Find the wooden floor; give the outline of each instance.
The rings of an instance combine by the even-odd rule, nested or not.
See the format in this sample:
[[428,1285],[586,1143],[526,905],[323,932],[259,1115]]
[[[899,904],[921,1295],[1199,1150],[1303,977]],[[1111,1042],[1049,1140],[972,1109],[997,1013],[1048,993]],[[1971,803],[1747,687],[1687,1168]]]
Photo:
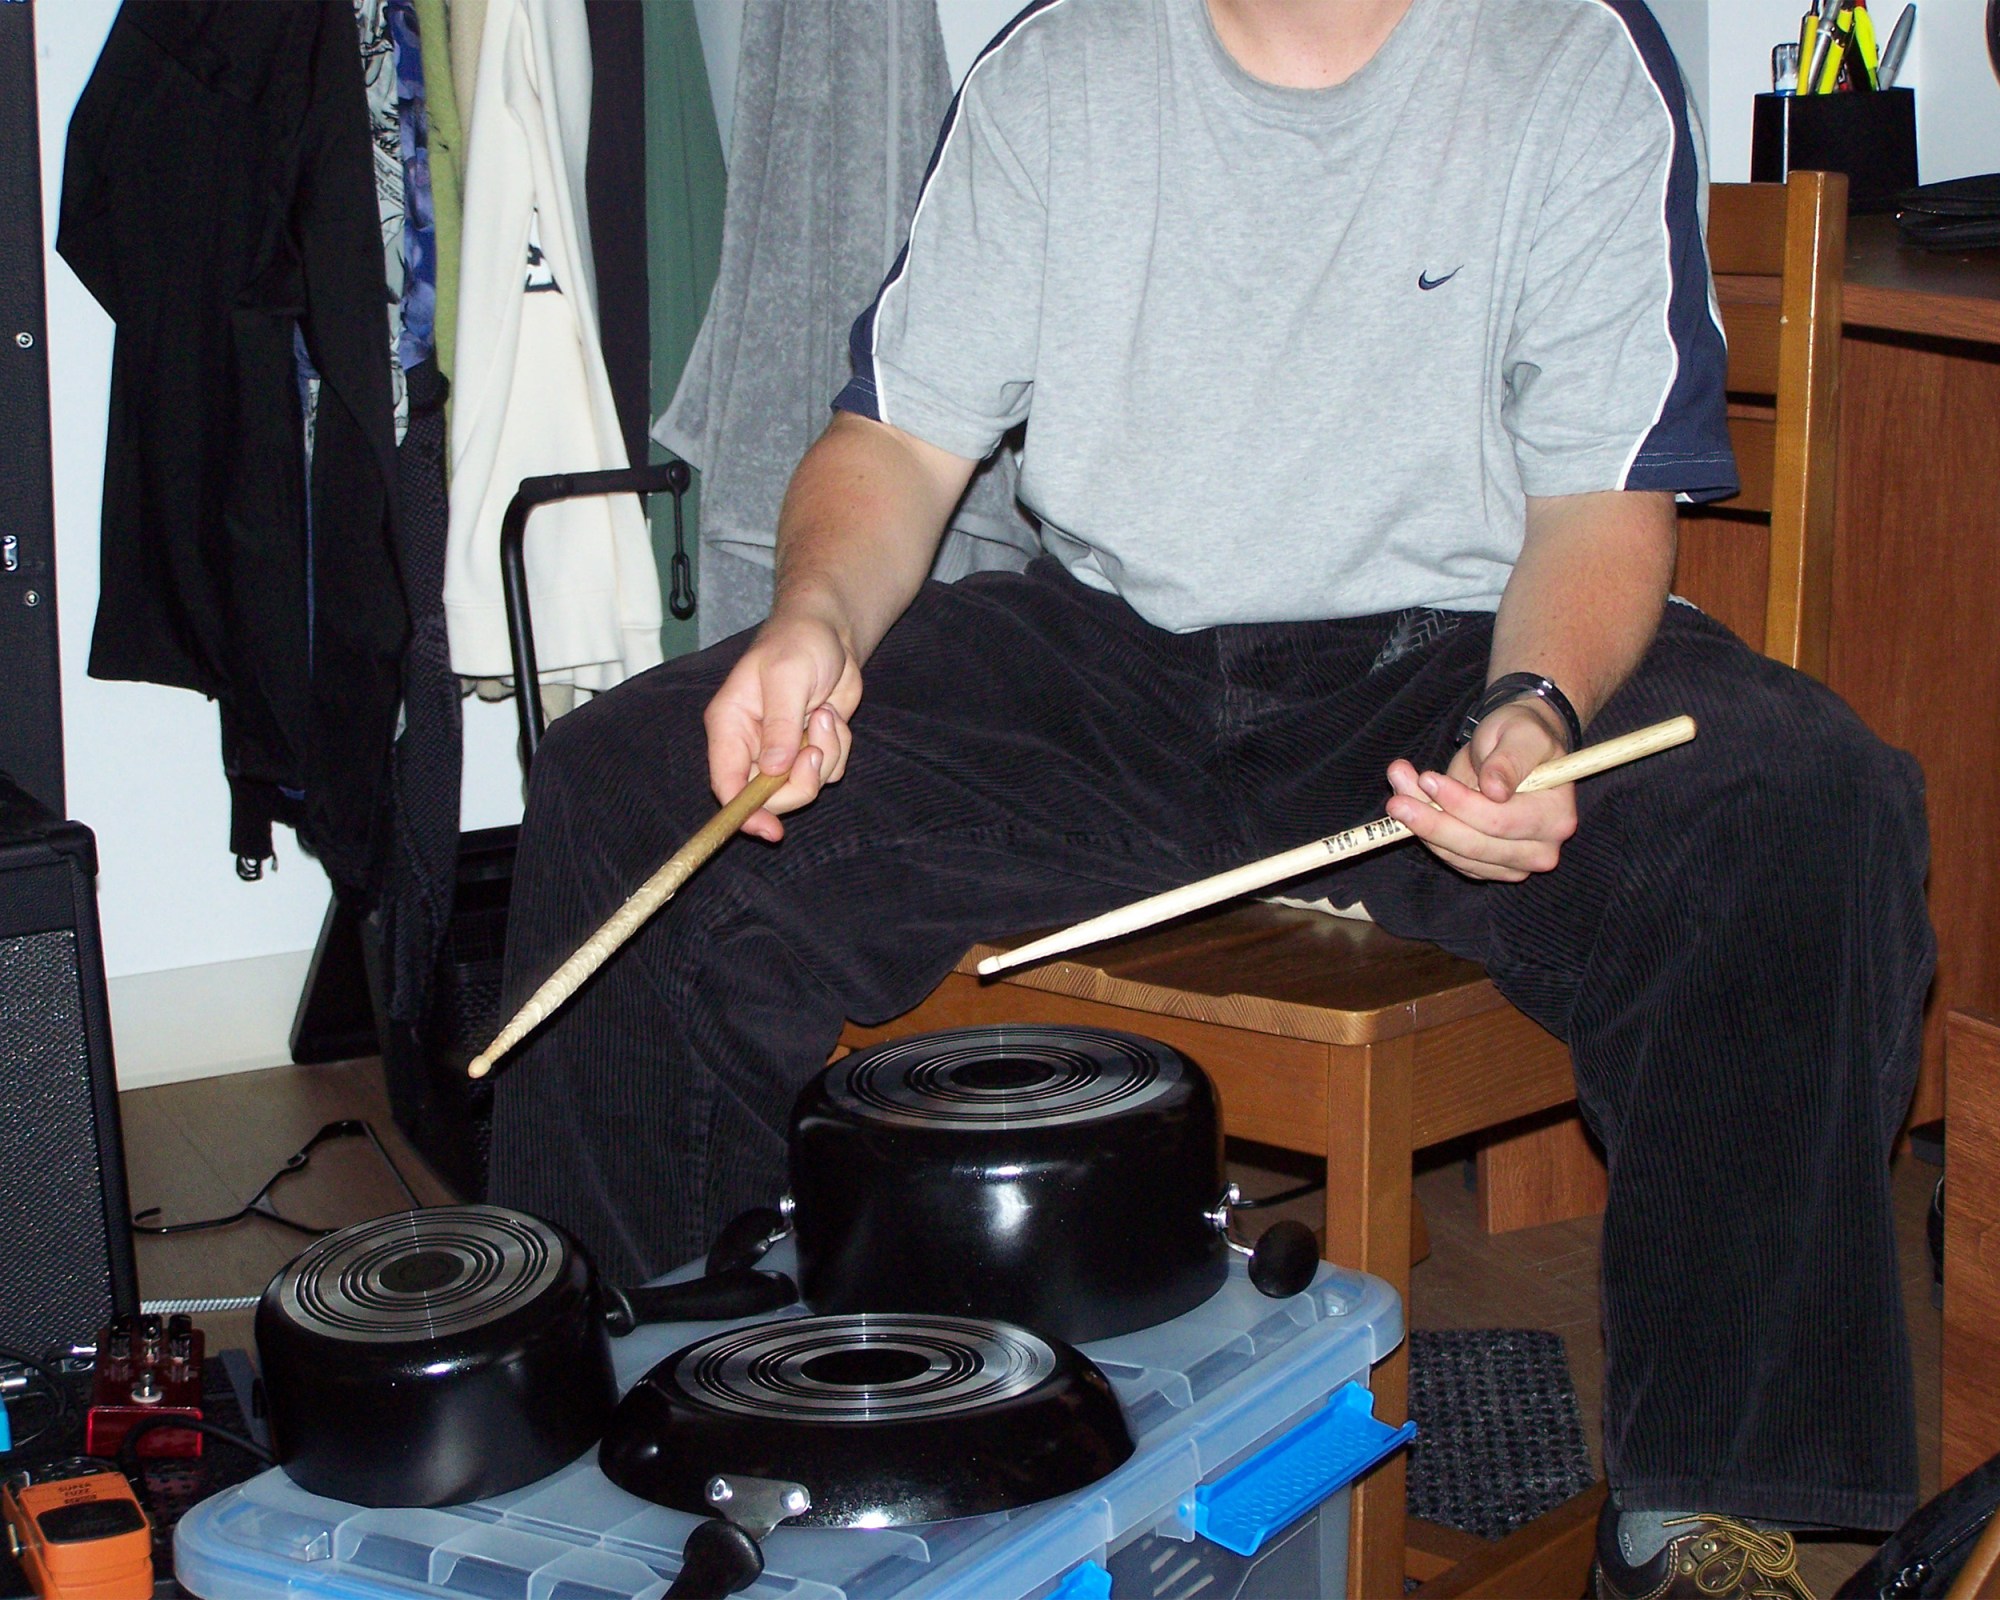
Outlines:
[[[378,1065],[369,1061],[308,1068],[283,1068],[129,1092],[121,1096],[132,1204],[137,1208],[159,1205],[168,1221],[231,1211],[324,1123],[347,1116],[369,1119],[416,1192],[428,1203],[451,1196],[398,1136],[388,1116]],[[1602,1378],[1596,1273],[1597,1222],[1579,1221],[1489,1238],[1480,1232],[1462,1161],[1441,1158],[1419,1175],[1416,1189],[1429,1225],[1433,1253],[1413,1270],[1410,1323],[1419,1328],[1527,1327],[1563,1335],[1595,1454]],[[265,1221],[250,1221],[217,1232],[137,1242],[141,1292],[148,1299],[255,1294],[302,1247],[303,1237]],[[1939,1318],[1930,1301],[1922,1219],[1937,1170],[1905,1157],[1894,1176],[1906,1304],[1914,1354],[1924,1495],[1936,1492]],[[348,1138],[320,1147],[306,1171],[281,1183],[274,1199],[281,1213],[324,1226],[343,1225],[407,1205],[402,1190],[366,1140]],[[1869,1546],[1826,1539],[1801,1541],[1801,1569],[1817,1593],[1828,1594],[1869,1554]],[[1273,1193],[1293,1177],[1289,1156],[1250,1148],[1239,1152],[1231,1173],[1248,1194]],[[248,1312],[203,1316],[211,1348],[251,1344],[251,1318]],[[1317,1221],[1319,1200],[1313,1196],[1269,1214]]]

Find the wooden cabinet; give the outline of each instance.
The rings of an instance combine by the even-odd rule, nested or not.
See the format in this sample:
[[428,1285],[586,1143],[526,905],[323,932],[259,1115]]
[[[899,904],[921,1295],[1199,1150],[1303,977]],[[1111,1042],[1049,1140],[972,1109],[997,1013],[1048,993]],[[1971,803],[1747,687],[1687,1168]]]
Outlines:
[[1935,256],[1900,249],[1891,218],[1855,218],[1851,224],[1845,285],[1839,478],[1829,682],[1885,740],[1915,754],[1926,775],[1932,847],[1929,899],[1940,947],[1938,974],[1927,1016],[1924,1062],[1911,1120],[1920,1122],[1943,1115],[1943,1040],[1946,1014],[1955,1007],[2000,1012],[2000,250]]

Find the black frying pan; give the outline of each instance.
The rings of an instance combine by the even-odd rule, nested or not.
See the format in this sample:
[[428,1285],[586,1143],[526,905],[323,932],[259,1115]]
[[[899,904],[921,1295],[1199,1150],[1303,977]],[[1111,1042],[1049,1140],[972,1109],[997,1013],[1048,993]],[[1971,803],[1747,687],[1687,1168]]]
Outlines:
[[752,1324],[711,1336],[677,1352],[650,1371],[619,1404],[600,1450],[599,1462],[608,1478],[635,1495],[697,1516],[720,1512],[691,1532],[670,1597],[712,1600],[745,1587],[763,1571],[759,1542],[780,1520],[803,1526],[879,1528],[981,1515],[1075,1492],[1101,1479],[1129,1458],[1134,1448],[1115,1395],[1097,1366],[1068,1345],[1008,1324],[967,1318],[909,1315],[803,1317]]

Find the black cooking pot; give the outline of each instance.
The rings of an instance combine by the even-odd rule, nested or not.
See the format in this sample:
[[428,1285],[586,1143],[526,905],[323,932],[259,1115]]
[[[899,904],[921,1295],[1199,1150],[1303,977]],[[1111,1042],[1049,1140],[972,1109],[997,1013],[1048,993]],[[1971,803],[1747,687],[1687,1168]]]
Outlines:
[[795,1286],[783,1275],[745,1271],[673,1286],[624,1291],[600,1283],[578,1242],[548,1222],[500,1207],[475,1204],[396,1213],[338,1231],[317,1242],[278,1275],[260,1298],[255,1327],[275,1453],[289,1476],[311,1492],[364,1506],[444,1506],[502,1493],[542,1478],[596,1444],[618,1399],[609,1338],[641,1321],[753,1316],[794,1300]]
[[[1228,1274],[1227,1184],[1217,1103],[1207,1075],[1177,1051],[1157,1041],[1104,1029],[1038,1025],[970,1028],[910,1037],[847,1056],[814,1078],[795,1102],[790,1131],[792,1220],[803,1297],[818,1312],[906,1311],[997,1319],[1080,1344],[1150,1326],[1186,1312],[1212,1295]],[[1303,1275],[1282,1290],[1293,1294],[1309,1279],[1318,1255],[1308,1237]]]
[[821,1071],[795,1100],[789,1140],[792,1193],[778,1207],[747,1211],[725,1227],[709,1257],[710,1271],[741,1271],[786,1233],[796,1234],[799,1280],[807,1303],[823,1314],[893,1309],[1014,1322],[1079,1344],[1153,1325],[1194,1307],[1220,1287],[1230,1251],[1248,1256],[1250,1280],[1264,1293],[1281,1299],[1302,1291],[1318,1267],[1318,1244],[1304,1224],[1285,1220],[1264,1230],[1253,1249],[1237,1243],[1228,1231],[1232,1208],[1242,1203],[1227,1178],[1213,1086],[1196,1065],[1164,1043],[1112,1030],[1051,1025],[969,1027],[914,1036],[853,1054]]

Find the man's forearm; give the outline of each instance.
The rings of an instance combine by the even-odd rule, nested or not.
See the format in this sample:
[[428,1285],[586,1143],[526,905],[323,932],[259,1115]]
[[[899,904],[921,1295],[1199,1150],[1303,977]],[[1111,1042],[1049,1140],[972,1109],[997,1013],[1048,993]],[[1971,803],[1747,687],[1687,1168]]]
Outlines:
[[779,522],[773,618],[813,617],[833,627],[857,659],[864,661],[917,592],[932,565],[940,537],[975,465],[883,424],[841,413],[805,456],[790,483]]
[[1642,492],[1613,492],[1529,500],[1527,537],[1496,617],[1488,680],[1524,671],[1555,681],[1571,701],[1580,721],[1586,725],[1636,667],[1657,630],[1673,571],[1676,534],[1672,496]]

